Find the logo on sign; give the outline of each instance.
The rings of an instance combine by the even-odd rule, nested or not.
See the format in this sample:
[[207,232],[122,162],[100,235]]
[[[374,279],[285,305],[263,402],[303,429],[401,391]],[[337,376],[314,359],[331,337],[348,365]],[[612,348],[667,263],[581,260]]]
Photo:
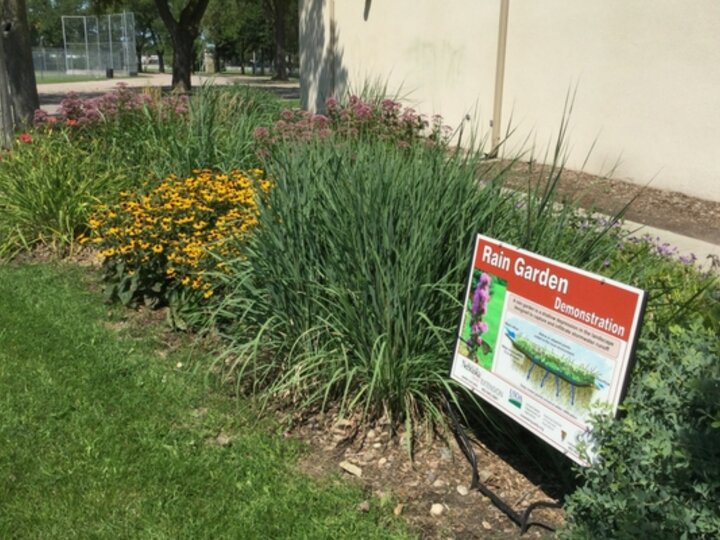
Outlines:
[[520,410],[522,408],[523,398],[522,394],[515,390],[510,389],[509,394],[509,400],[508,398],[509,403],[516,407]]

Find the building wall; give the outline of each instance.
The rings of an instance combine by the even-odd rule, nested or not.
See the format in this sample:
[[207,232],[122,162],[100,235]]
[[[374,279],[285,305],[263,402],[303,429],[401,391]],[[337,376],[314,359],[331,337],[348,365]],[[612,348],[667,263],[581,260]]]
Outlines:
[[[575,0],[510,0],[503,116],[503,131],[511,120],[512,135],[502,151],[507,155],[522,151],[541,159],[554,140],[568,95],[574,96],[568,136],[570,168],[582,168],[595,174],[610,173],[615,177],[720,202],[720,91],[720,3],[716,0]],[[335,95],[359,89],[366,83],[380,83],[425,114],[441,114],[454,128],[464,121],[488,137],[492,112],[500,0],[334,0],[335,38],[330,35],[331,0],[302,0],[301,5],[301,91],[304,106],[319,109],[335,85]]]

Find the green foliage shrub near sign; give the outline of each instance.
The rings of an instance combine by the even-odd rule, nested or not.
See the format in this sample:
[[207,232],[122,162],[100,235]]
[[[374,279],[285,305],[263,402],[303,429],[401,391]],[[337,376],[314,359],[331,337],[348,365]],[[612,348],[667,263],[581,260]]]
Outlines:
[[447,374],[461,306],[460,296],[475,235],[479,231],[525,247],[532,246],[546,255],[560,254],[567,262],[598,267],[620,242],[618,232],[598,225],[582,227],[582,216],[571,207],[558,208],[551,204],[524,204],[528,199],[502,188],[502,176],[477,182],[484,162],[481,153],[448,151],[447,147],[426,144],[421,140],[403,146],[382,137],[330,137],[276,142],[266,164],[267,174],[278,184],[265,207],[261,207],[259,225],[240,259],[226,261],[231,270],[223,289],[230,291],[217,317],[233,344],[229,355],[239,384],[270,390],[267,396],[290,396],[300,406],[314,407],[337,401],[344,409],[366,413],[372,418],[386,413],[396,422],[442,423],[441,402],[442,391],[456,392]]
[[598,463],[587,469],[578,469],[583,485],[569,497],[566,507],[571,522],[566,536],[594,538],[719,538],[720,532],[720,342],[716,333],[700,324],[686,319],[683,326],[673,325],[666,329],[649,324],[643,335],[637,356],[637,367],[619,420],[599,419],[594,433],[601,451]]

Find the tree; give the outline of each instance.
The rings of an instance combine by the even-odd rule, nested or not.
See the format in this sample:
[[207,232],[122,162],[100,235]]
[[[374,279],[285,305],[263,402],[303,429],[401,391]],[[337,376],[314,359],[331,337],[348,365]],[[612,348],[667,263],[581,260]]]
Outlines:
[[188,0],[176,19],[171,10],[168,0],[154,0],[161,18],[170,35],[174,53],[173,60],[172,86],[188,92],[191,87],[191,76],[194,57],[194,43],[199,34],[201,20],[207,8],[209,0]]
[[213,45],[217,65],[221,66],[224,60],[237,59],[244,74],[245,56],[247,52],[270,47],[272,43],[271,32],[271,27],[265,16],[260,0],[236,0],[232,2],[225,2],[217,0],[212,0],[203,20],[203,36]]
[[0,17],[0,70],[0,83],[3,87],[0,92],[4,97],[0,103],[3,109],[2,113],[3,123],[2,128],[6,139],[16,126],[30,122],[35,111],[39,106],[39,101],[33,65],[31,42],[25,0],[1,0]]
[[114,8],[130,11],[134,14],[135,28],[135,38],[138,72],[142,72],[142,57],[145,52],[152,49],[158,56],[160,71],[164,73],[164,58],[165,46],[167,39],[165,31],[156,6],[154,0],[123,0],[116,3]]
[[274,79],[281,80],[288,80],[288,74],[286,58],[287,53],[286,44],[287,29],[291,0],[263,0],[265,9],[268,16],[272,22],[273,28],[275,51],[274,59],[275,73]]
[[53,48],[60,48],[64,46],[61,16],[87,15],[91,4],[83,0],[27,0],[27,13],[33,46],[41,46]]

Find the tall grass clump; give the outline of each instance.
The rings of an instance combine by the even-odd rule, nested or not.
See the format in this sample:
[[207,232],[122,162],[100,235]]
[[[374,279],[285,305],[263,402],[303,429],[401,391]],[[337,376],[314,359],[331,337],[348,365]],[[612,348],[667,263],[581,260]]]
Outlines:
[[[599,264],[617,241],[612,231],[594,226],[581,227],[583,218],[576,211],[547,205],[540,214],[534,204],[529,212],[527,198],[502,188],[502,175],[479,182],[477,171],[483,164],[480,152],[455,151],[442,144],[427,145],[422,139],[400,146],[382,138],[348,136],[321,136],[308,140],[276,143],[265,167],[277,186],[261,209],[258,228],[244,249],[244,258],[226,262],[233,269],[225,290],[232,291],[218,310],[217,320],[233,343],[225,363],[232,366],[239,385],[266,392],[265,396],[290,396],[299,407],[323,407],[337,402],[343,411],[361,412],[371,419],[385,413],[396,423],[435,425],[443,422],[439,401],[445,392],[456,398],[458,391],[448,379],[449,362],[460,305],[458,300],[476,233],[483,233],[525,246],[531,244],[548,254],[557,249],[569,263]],[[526,219],[549,223],[536,234],[527,234]]]
[[0,163],[0,257],[8,257],[21,250],[27,250],[41,244],[60,255],[73,251],[77,236],[82,232],[86,218],[96,197],[115,189],[123,189],[128,180],[126,176],[113,174],[112,170],[102,166],[100,157],[101,145],[97,142],[79,145],[74,142],[70,134],[64,128],[49,136],[23,134],[11,154],[5,156]]
[[185,122],[179,126],[171,123],[148,122],[143,137],[153,152],[152,173],[159,179],[170,174],[187,175],[195,169],[212,168],[225,171],[254,168],[258,163],[254,133],[257,127],[268,123],[279,114],[281,107],[280,99],[265,90],[240,85],[217,87],[207,85],[195,90],[188,100]]

